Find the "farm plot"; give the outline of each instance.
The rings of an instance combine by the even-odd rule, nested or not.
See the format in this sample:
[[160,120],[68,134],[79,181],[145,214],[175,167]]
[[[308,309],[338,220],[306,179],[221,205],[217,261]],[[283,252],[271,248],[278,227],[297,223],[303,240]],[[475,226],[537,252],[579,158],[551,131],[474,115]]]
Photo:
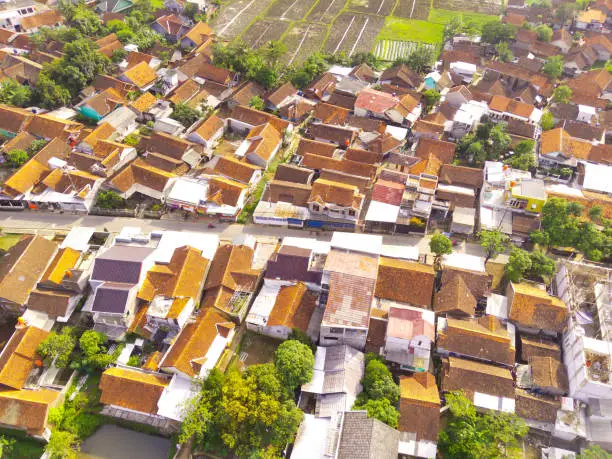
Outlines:
[[326,24],[330,24],[333,20],[341,11],[344,7],[347,0],[320,0],[312,10],[306,19],[307,20],[313,22],[320,22]]
[[455,18],[459,18],[464,24],[471,23],[480,28],[485,24],[491,21],[497,20],[499,16],[479,13],[462,12],[440,9],[431,9],[429,15],[428,21],[433,23],[445,25]]
[[434,44],[443,43],[444,26],[440,24],[435,24],[424,21],[404,19],[393,17],[386,17],[385,24],[378,36],[379,40],[403,41],[412,42],[420,42]]
[[304,17],[310,10],[316,2],[318,0],[276,0],[274,4],[269,9],[266,16],[270,17],[291,20],[302,20]]
[[400,0],[394,12],[394,16],[408,19],[425,20],[425,22],[428,18],[431,4],[429,0]]
[[348,0],[348,10],[363,13],[373,14],[377,15],[384,16],[390,15],[392,11],[395,4],[395,0]]
[[242,36],[242,40],[254,49],[263,45],[270,41],[275,41],[280,39],[290,23],[272,19],[255,21]]
[[353,55],[354,53],[371,51],[374,45],[378,34],[384,24],[384,18],[379,16],[364,15],[351,13],[342,13],[334,22],[324,48],[325,52],[333,54],[343,51],[349,56]]
[[435,45],[425,44],[417,42],[385,40],[380,40],[376,45],[374,53],[377,58],[384,61],[392,62],[400,58],[407,58],[415,48],[420,45],[435,48]]
[[234,0],[222,7],[217,16],[211,23],[211,24],[217,35],[223,39],[232,40],[239,36],[257,16],[263,13],[273,1],[271,0]]
[[283,40],[288,50],[283,57],[283,63],[288,64],[299,65],[305,61],[309,56],[316,52],[320,51],[327,33],[327,27],[321,24],[305,23],[297,23],[285,36]]
[[478,13],[492,15],[498,15],[500,14],[504,4],[504,0],[433,0],[433,7],[437,9],[442,9],[456,11],[464,11],[472,13]]

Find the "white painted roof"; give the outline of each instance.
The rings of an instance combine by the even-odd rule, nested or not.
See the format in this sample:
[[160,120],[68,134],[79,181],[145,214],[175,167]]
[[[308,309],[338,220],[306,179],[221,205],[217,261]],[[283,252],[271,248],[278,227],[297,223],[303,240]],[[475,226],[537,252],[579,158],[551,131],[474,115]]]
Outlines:
[[394,258],[408,260],[418,261],[419,255],[419,251],[418,246],[411,246],[393,245],[383,244],[382,248],[381,255],[390,258]]
[[174,183],[171,189],[167,199],[180,201],[195,206],[205,201],[208,193],[208,183],[203,181],[199,181],[182,178],[178,178]]
[[89,227],[73,227],[68,234],[65,239],[61,242],[60,248],[64,248],[68,247],[82,252],[87,251],[89,247],[88,243],[95,231],[95,228]]
[[305,414],[297,434],[291,456],[291,459],[302,459],[321,458],[325,457],[327,449],[328,438],[331,425],[331,418],[318,418],[311,414]]
[[191,380],[179,375],[174,375],[169,384],[164,390],[158,401],[158,415],[163,416],[178,421],[182,421],[185,414],[184,406],[185,408],[187,401],[197,394],[197,386],[194,385]]
[[501,319],[508,319],[508,298],[505,296],[493,293],[491,293],[487,299],[486,314],[491,315],[497,317]]
[[334,232],[331,242],[331,247],[334,248],[378,255],[381,253],[382,247],[382,236],[363,234],[338,232]]
[[612,166],[611,166],[580,161],[583,165],[585,170],[583,185],[583,189],[599,192],[606,194],[612,194],[612,182],[609,180],[612,175]]
[[219,237],[215,234],[196,232],[165,231],[162,235],[154,254],[154,260],[160,262],[169,262],[174,253],[175,249],[186,245],[202,251],[202,256],[209,260],[213,259],[219,244]]
[[312,250],[314,253],[318,253],[325,254],[329,252],[331,246],[330,242],[320,241],[316,239],[312,238],[296,237],[284,237],[282,242],[282,246],[294,247]]
[[400,206],[389,204],[382,202],[372,200],[369,207],[367,214],[365,218],[366,221],[382,222],[391,223],[395,223],[399,214]]
[[405,139],[408,132],[408,129],[399,127],[397,126],[387,125],[385,131],[385,132],[390,134],[391,136],[400,141]]
[[454,252],[443,256],[443,266],[447,267],[451,267],[481,272],[485,272],[485,267],[484,258],[479,256],[471,255],[463,253]]
[[478,392],[474,392],[474,406],[503,412],[514,413],[515,411],[515,400],[510,398],[500,397],[482,393]]

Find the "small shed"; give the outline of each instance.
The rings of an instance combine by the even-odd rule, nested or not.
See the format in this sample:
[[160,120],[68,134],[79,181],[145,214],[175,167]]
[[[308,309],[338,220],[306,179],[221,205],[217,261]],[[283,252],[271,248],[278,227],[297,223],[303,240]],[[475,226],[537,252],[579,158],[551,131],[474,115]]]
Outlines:
[[475,225],[475,209],[471,208],[463,207],[456,207],[453,213],[452,219],[451,230],[452,233],[458,233],[462,234],[469,235],[473,234]]

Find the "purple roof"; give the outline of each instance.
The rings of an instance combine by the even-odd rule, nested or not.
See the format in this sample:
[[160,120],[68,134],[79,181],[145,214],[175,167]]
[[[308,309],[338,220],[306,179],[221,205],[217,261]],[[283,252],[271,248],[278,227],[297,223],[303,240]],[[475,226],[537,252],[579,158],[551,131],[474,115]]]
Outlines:
[[322,276],[322,272],[308,271],[311,250],[309,250],[283,246],[277,254],[275,259],[270,259],[266,268],[265,278],[272,279],[277,279],[289,281],[311,282],[317,284],[321,282]]
[[142,267],[142,262],[152,253],[154,249],[149,247],[137,247],[116,245],[97,257],[95,261],[91,279],[110,282],[138,284]]
[[125,310],[132,285],[126,284],[110,284],[106,283],[99,287],[96,291],[92,311],[97,312],[103,312],[124,314]]

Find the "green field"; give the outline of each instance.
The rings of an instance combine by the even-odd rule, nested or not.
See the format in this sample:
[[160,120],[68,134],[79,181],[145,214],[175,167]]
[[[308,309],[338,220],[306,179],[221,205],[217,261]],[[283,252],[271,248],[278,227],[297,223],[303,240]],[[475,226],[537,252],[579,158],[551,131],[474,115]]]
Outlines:
[[386,17],[384,26],[376,39],[381,40],[403,41],[412,42],[419,42],[435,44],[442,43],[443,39],[444,29],[444,25],[418,20],[405,19],[394,17]]
[[7,234],[3,236],[0,236],[0,249],[3,250],[7,250],[9,249],[18,242],[22,235],[20,234]]
[[438,24],[444,25],[448,23],[457,16],[465,24],[470,22],[474,24],[475,26],[480,27],[484,24],[491,21],[498,20],[498,16],[479,13],[474,13],[462,12],[440,9],[434,9],[432,8],[429,13],[428,22]]

